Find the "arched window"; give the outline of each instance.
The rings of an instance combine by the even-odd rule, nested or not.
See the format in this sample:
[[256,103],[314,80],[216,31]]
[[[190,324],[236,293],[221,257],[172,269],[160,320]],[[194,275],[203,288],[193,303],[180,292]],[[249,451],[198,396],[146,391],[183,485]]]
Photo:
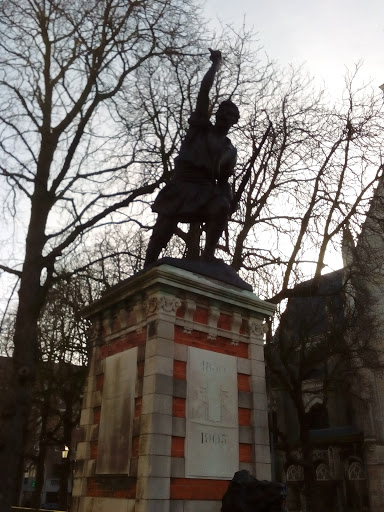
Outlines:
[[322,481],[331,479],[330,474],[330,470],[328,466],[326,464],[322,463],[318,465],[316,469],[316,479]]
[[363,467],[361,463],[357,461],[353,461],[349,466],[348,471],[348,479],[351,480],[365,480],[365,475]]
[[287,482],[290,481],[302,481],[304,478],[303,470],[302,466],[296,465],[290,465],[287,470]]

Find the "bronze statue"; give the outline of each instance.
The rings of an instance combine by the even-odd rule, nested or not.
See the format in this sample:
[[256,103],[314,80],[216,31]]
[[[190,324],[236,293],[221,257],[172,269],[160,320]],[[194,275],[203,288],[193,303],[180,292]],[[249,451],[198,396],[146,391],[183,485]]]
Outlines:
[[209,93],[212,87],[215,75],[220,66],[222,59],[221,52],[209,49],[212,65],[203,78],[198,95],[196,107],[189,120],[189,128],[175,161],[173,178],[159,193],[151,209],[159,215],[147,248],[145,266],[156,261],[162,249],[165,248],[175,231],[178,222],[205,222],[206,242],[203,254],[204,261],[215,261],[214,252],[217,244],[225,228],[231,210],[232,194],[228,179],[233,173],[236,162],[237,151],[227,136],[230,128],[239,121],[239,109],[230,99],[221,103],[216,113],[216,121],[214,125],[209,121]]

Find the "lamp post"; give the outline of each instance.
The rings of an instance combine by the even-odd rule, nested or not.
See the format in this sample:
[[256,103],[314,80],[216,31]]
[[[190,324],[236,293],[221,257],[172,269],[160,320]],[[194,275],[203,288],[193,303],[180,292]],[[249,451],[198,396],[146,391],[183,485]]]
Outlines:
[[65,445],[63,450],[62,451],[62,459],[67,459],[68,457],[69,451],[69,447],[66,445]]
[[62,452],[62,463],[60,483],[59,496],[59,504],[61,510],[67,510],[68,506],[68,481],[69,475],[70,461],[68,457],[70,451],[68,446],[64,445]]

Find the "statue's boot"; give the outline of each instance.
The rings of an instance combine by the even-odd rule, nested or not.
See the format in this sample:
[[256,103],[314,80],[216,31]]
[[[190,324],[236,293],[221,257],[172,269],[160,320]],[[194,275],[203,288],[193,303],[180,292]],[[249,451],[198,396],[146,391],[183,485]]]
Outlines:
[[218,219],[208,221],[206,225],[206,242],[202,257],[203,260],[209,262],[215,262],[222,261],[221,259],[215,258],[214,254],[219,240],[225,228],[227,222],[227,218],[225,216],[223,220],[216,220]]
[[175,231],[177,225],[177,221],[169,217],[165,216],[159,215],[157,221],[155,225],[147,248],[145,261],[144,264],[144,268],[153,263],[157,260],[163,248],[165,248],[170,240]]

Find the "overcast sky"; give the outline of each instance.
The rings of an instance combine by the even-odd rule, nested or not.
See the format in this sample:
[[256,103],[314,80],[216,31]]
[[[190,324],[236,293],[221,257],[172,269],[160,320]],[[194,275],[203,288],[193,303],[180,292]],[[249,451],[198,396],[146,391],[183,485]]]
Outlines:
[[346,69],[353,69],[355,64],[361,59],[364,63],[362,70],[365,82],[372,81],[372,86],[377,87],[384,83],[384,0],[325,0],[319,1],[297,0],[206,0],[205,11],[208,18],[214,19],[218,17],[225,23],[241,24],[245,16],[247,26],[253,27],[270,58],[284,65],[291,63],[297,65],[304,63],[309,72],[336,94],[341,90]]

